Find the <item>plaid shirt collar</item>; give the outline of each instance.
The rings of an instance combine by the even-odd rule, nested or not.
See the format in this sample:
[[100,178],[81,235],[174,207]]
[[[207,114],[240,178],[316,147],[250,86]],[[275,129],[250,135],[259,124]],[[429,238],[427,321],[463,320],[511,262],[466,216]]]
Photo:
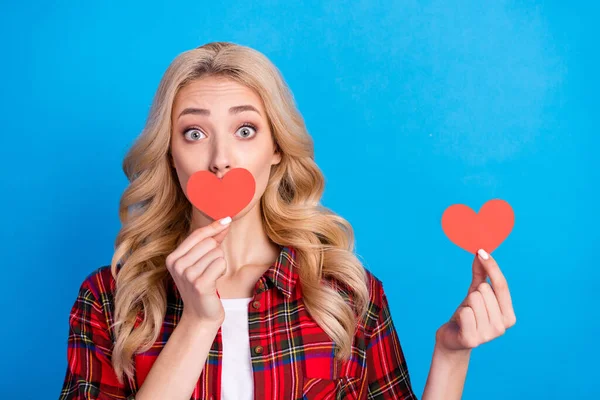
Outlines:
[[298,276],[296,258],[296,250],[289,246],[283,246],[277,259],[266,272],[264,276],[267,278],[288,298],[292,295],[296,284],[298,280]]

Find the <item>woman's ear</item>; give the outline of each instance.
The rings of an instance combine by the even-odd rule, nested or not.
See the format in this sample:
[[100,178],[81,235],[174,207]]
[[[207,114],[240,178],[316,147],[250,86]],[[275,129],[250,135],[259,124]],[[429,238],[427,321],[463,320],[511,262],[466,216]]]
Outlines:
[[279,152],[277,149],[273,155],[273,157],[271,165],[275,165],[280,163],[282,158],[280,150]]
[[275,150],[273,156],[271,165],[275,165],[280,163],[281,162],[282,154],[279,146],[276,142],[275,146]]

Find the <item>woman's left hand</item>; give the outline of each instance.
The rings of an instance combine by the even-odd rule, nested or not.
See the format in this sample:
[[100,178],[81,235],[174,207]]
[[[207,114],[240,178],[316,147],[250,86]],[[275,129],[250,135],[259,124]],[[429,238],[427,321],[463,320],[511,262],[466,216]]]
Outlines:
[[[507,282],[495,260],[484,251],[480,249],[473,262],[473,278],[466,297],[447,323],[441,326],[436,333],[436,345],[443,350],[450,352],[464,350],[469,350],[503,335],[505,331],[516,323],[516,318]],[[485,279],[490,276],[491,286]]]

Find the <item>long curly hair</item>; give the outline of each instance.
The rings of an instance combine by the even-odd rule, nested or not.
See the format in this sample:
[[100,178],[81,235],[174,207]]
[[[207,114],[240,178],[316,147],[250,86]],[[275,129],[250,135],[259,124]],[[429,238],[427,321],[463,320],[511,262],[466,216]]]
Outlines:
[[[229,42],[212,42],[178,55],[168,67],[159,84],[144,128],[124,158],[123,170],[130,183],[120,199],[119,214],[122,226],[116,238],[111,270],[116,282],[115,293],[113,367],[120,382],[124,382],[123,374],[134,378],[133,354],[148,350],[157,339],[165,317],[167,298],[165,282],[169,274],[164,260],[186,237],[191,224],[192,206],[182,190],[170,159],[171,117],[173,102],[178,91],[192,81],[207,76],[227,77],[253,89],[263,101],[275,143],[282,156],[281,163],[272,166],[268,184],[260,200],[261,216],[268,237],[276,244],[290,246],[296,249],[296,262],[305,305],[309,313],[336,344],[336,358],[348,360],[358,323],[366,315],[369,297],[366,271],[354,252],[354,233],[350,223],[319,203],[324,189],[324,177],[314,160],[314,146],[291,92],[278,70],[265,55],[254,49]],[[339,292],[338,287],[347,288],[352,295],[352,302],[346,301],[345,291]],[[135,320],[143,309],[144,318],[138,326]],[[333,279],[337,285],[327,285]]]

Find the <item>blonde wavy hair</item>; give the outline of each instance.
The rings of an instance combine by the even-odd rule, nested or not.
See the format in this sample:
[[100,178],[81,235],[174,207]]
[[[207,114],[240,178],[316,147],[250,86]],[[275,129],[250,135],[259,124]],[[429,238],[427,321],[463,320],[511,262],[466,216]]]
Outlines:
[[[313,142],[298,111],[292,94],[277,68],[261,53],[251,48],[228,42],[212,42],[178,55],[169,66],[159,84],[145,126],[123,161],[123,170],[130,183],[120,199],[119,214],[122,226],[116,238],[114,255],[111,264],[111,272],[116,281],[115,301],[114,346],[111,363],[121,384],[124,372],[131,380],[134,374],[133,355],[149,349],[158,337],[165,317],[167,299],[165,281],[169,275],[164,259],[188,236],[193,208],[180,186],[170,159],[171,117],[173,102],[178,91],[191,81],[207,76],[227,77],[253,89],[263,101],[275,143],[282,155],[281,163],[273,165],[265,192],[260,200],[262,221],[268,236],[274,243],[295,248],[297,269],[306,307],[309,313],[336,344],[336,358],[348,360],[357,325],[366,315],[369,297],[366,271],[354,252],[354,235],[352,227],[346,220],[319,204],[324,188],[324,177],[314,160]],[[143,321],[135,328],[136,318],[141,311],[144,316]]]

